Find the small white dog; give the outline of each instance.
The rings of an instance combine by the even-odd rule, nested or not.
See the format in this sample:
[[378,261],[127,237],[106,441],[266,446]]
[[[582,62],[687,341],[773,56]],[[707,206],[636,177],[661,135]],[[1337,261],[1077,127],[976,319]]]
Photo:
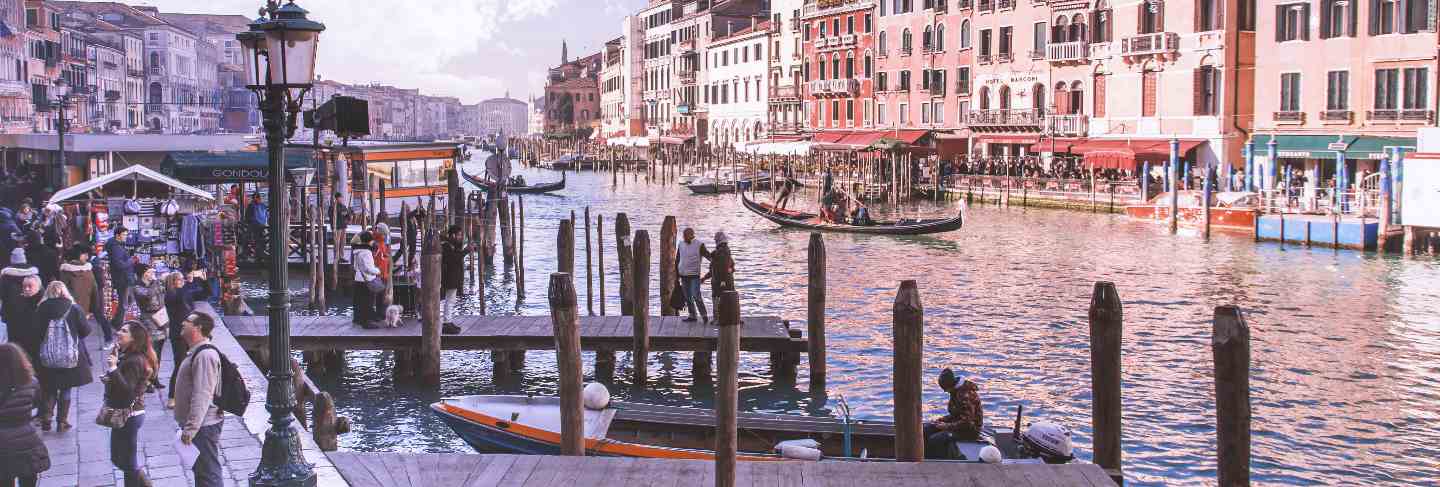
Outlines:
[[385,323],[387,327],[394,328],[399,327],[401,323],[401,316],[404,308],[400,305],[391,305],[386,308],[385,317]]

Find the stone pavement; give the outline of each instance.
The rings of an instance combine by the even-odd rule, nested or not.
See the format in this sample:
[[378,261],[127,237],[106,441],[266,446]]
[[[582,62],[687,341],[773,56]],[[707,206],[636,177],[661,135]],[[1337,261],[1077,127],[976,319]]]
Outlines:
[[[75,390],[75,404],[72,408],[70,422],[75,428],[65,433],[41,432],[50,454],[52,468],[41,476],[39,486],[123,487],[123,475],[110,462],[109,429],[95,424],[94,419],[102,405],[103,387],[98,378],[105,367],[104,352],[100,350],[102,335],[98,330],[87,341],[98,380]],[[227,414],[221,440],[222,464],[226,470],[226,486],[244,486],[260,462],[263,433],[268,426],[268,414],[264,407],[266,383],[260,372],[222,324],[215,331],[214,344],[239,367],[251,391],[251,404],[244,419]],[[171,410],[165,409],[166,390],[158,390],[146,397],[146,417],[140,433],[140,448],[147,474],[156,487],[193,485],[193,472],[181,468],[178,454],[172,446],[178,427]],[[308,432],[301,431],[306,460],[315,464],[319,485],[346,485],[323,453],[318,450]],[[167,382],[174,364],[168,348],[161,355],[161,382]]]

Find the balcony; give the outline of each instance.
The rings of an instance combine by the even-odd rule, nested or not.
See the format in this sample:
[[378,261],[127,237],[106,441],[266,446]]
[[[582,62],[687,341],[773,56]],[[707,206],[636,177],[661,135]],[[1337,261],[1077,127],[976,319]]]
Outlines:
[[1349,123],[1353,121],[1353,112],[1349,110],[1326,110],[1321,112],[1320,113],[1320,120],[1328,122],[1338,122]]
[[926,90],[931,96],[938,97],[942,97],[946,95],[945,85],[942,83],[932,83]]
[[145,105],[145,113],[163,113],[163,105],[156,103],[149,103]]
[[958,95],[970,95],[970,85],[965,82],[957,82],[955,86],[955,93]]
[[679,81],[682,86],[691,85],[695,85],[697,76],[695,71],[679,71],[678,74]]
[[819,15],[825,15],[842,11],[857,10],[867,10],[871,9],[875,6],[875,2],[871,0],[819,0],[813,3],[808,3],[803,7],[802,14],[802,18],[810,18]]
[[912,48],[907,47],[903,47],[899,49],[899,55],[903,57],[912,55]]
[[1073,42],[1053,43],[1046,45],[1046,57],[1049,61],[1057,63],[1078,62],[1087,62],[1089,55],[1089,43],[1081,41]]
[[1155,55],[1161,57],[1174,56],[1178,51],[1180,42],[1178,34],[1171,32],[1157,32],[1159,33],[1142,34],[1123,38],[1121,44],[1121,55],[1129,58],[1150,55]]
[[145,75],[145,71],[142,69],[127,69],[126,72],[127,76],[132,77],[143,78]]
[[696,53],[696,42],[693,38],[689,40],[681,41],[678,46],[678,54],[683,55],[690,55]]
[[1272,117],[1275,122],[1286,123],[1304,123],[1305,119],[1305,112],[1299,111],[1277,111],[1272,113]]
[[853,34],[848,34],[840,37],[840,45],[847,47],[854,46],[857,40],[857,36]]
[[768,131],[772,133],[785,133],[789,134],[794,133],[798,133],[804,129],[803,125],[798,122],[773,122],[768,124]]
[[978,64],[984,65],[992,63],[992,56],[989,54],[977,54],[976,58],[977,65]]
[[0,96],[29,96],[32,89],[30,83],[24,81],[14,80],[0,80]]
[[1384,110],[1372,110],[1367,112],[1367,118],[1372,121],[1387,121],[1400,122],[1433,123],[1434,119],[1434,111],[1430,110],[1416,109],[1405,109],[1401,110],[1388,109]]
[[1043,110],[1031,109],[994,109],[990,110],[973,110],[967,113],[967,124],[973,127],[1024,127],[1039,129],[1044,118]]
[[1015,0],[997,0],[996,3],[999,10],[1015,9]]
[[1084,136],[1088,134],[1088,115],[1080,114],[1069,114],[1067,115],[1052,115],[1046,116],[1048,131],[1055,136]]
[[120,100],[122,96],[121,92],[118,90],[105,90],[105,100],[111,102]]
[[996,57],[997,62],[1002,63],[1008,63],[1013,61],[1012,53],[1008,52],[999,52]]
[[780,86],[771,86],[769,96],[771,100],[786,98],[798,98],[799,94],[796,85],[784,85]]
[[859,80],[852,78],[844,78],[842,79],[818,80],[813,80],[809,82],[809,92],[818,96],[830,96],[855,95],[859,89]]

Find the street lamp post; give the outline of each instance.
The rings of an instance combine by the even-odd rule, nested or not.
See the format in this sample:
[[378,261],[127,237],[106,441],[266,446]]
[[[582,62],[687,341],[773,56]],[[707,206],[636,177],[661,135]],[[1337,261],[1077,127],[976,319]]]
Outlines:
[[269,347],[269,364],[266,408],[270,415],[271,426],[264,438],[261,463],[248,479],[251,486],[313,486],[317,483],[313,466],[305,460],[298,433],[293,426],[292,412],[295,401],[290,363],[290,328],[288,318],[288,259],[286,231],[289,216],[284,157],[284,143],[294,133],[303,98],[312,85],[319,33],[325,29],[325,25],[305,18],[308,12],[291,1],[282,6],[277,0],[267,0],[263,18],[251,24],[249,31],[237,34],[236,38],[250,54],[246,59],[251,83],[246,87],[257,94],[265,131],[269,158],[269,195],[270,261],[268,321]]
[[58,170],[62,174],[64,173],[66,164],[65,143],[65,137],[67,121],[65,115],[65,105],[70,89],[68,82],[63,78],[59,78],[54,83],[54,89],[55,99],[53,103],[54,107],[58,110],[57,118],[58,150]]

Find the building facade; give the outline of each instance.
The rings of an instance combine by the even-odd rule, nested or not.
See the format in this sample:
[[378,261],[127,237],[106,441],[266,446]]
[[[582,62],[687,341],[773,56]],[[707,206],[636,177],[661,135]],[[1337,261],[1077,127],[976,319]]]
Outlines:
[[804,101],[809,127],[814,131],[852,130],[874,126],[873,109],[874,83],[865,73],[865,55],[874,52],[874,20],[873,13],[876,3],[870,0],[807,0],[801,15],[802,72],[806,75]]
[[0,20],[13,32],[9,36],[0,36],[0,133],[26,133],[34,128],[34,106],[31,100],[31,85],[29,75],[30,46],[26,26],[27,9],[25,0],[0,0]]
[[601,100],[599,86],[599,76],[603,66],[602,53],[597,53],[579,58],[573,61],[568,61],[568,51],[562,43],[562,63],[558,66],[550,69],[545,91],[546,105],[544,129],[547,133],[562,132],[584,133],[586,137],[601,127]]
[[524,134],[528,131],[528,104],[523,101],[510,98],[508,92],[505,97],[489,99],[479,103],[479,132],[474,135],[502,134],[513,136]]
[[804,0],[774,0],[771,4],[771,27],[769,31],[770,54],[767,59],[768,68],[767,117],[767,132],[772,135],[797,136],[805,129],[802,95],[803,82],[802,65],[801,13],[805,4]]
[[708,106],[709,139],[713,144],[721,146],[740,144],[765,137],[768,117],[769,61],[771,57],[770,22],[766,21],[711,41],[705,51],[709,82],[706,86],[710,102]]

